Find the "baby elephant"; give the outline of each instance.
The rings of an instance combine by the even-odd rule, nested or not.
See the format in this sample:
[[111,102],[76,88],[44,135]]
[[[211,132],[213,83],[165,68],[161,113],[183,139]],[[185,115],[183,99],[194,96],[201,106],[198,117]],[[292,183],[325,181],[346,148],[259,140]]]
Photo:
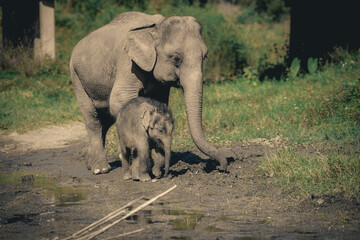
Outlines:
[[167,176],[169,169],[171,150],[171,135],[173,130],[174,122],[171,112],[166,105],[157,101],[150,99],[141,97],[137,97],[126,103],[119,113],[117,120],[117,129],[119,138],[120,150],[119,156],[122,162],[122,166],[125,180],[130,179],[143,181],[147,181],[151,179],[148,173],[152,165],[152,172],[155,177],[159,178],[161,175],[161,169],[165,164],[165,171],[164,176]]

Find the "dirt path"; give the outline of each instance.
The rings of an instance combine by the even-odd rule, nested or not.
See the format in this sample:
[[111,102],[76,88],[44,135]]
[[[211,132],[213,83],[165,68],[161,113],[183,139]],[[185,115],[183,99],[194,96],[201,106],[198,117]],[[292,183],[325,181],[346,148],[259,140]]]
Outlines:
[[219,173],[216,169],[216,164],[195,149],[184,152],[172,154],[171,178],[148,182],[123,181],[121,168],[115,157],[109,157],[113,169],[110,173],[96,176],[86,169],[85,162],[86,133],[82,123],[47,128],[21,135],[15,134],[0,137],[0,239],[61,239],[66,237],[140,196],[151,198],[176,184],[178,188],[125,221],[116,225],[97,238],[102,239],[141,228],[145,230],[123,238],[130,239],[308,239],[360,239],[360,208],[358,204],[351,203],[339,198],[322,197],[299,202],[288,197],[279,190],[270,179],[260,175],[257,170],[258,162],[274,149],[283,148],[286,144],[279,137],[271,140],[257,139],[232,144],[233,150],[244,158],[240,161],[232,162],[229,166],[229,173]]

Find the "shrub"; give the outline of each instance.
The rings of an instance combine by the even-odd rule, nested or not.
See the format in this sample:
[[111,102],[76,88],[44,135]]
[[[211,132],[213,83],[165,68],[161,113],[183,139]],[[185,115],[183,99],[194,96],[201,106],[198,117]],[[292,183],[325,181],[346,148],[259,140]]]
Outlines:
[[127,9],[132,10],[137,10],[144,11],[148,8],[149,2],[152,2],[148,0],[115,0],[115,1],[118,5],[122,6]]
[[61,61],[55,61],[47,57],[43,58],[41,61],[33,58],[32,49],[28,49],[22,46],[17,47],[9,48],[5,51],[0,51],[0,70],[8,72],[13,72],[22,75],[22,76],[33,77],[39,76],[45,73],[54,72],[62,72],[65,70]]
[[289,13],[289,8],[285,7],[285,1],[283,0],[234,0],[236,1],[231,1],[232,3],[241,5],[241,6],[245,7],[245,11],[249,11],[253,12],[249,15],[251,16],[255,16],[263,18],[267,18],[268,20],[279,21],[281,18],[283,14]]
[[0,54],[0,69],[7,69],[12,70],[23,73],[23,74],[28,76],[33,75],[33,73],[34,69],[38,69],[40,64],[39,62],[33,60],[32,57],[32,52],[28,49],[22,46],[17,47],[9,48],[5,51],[1,51]]
[[283,14],[288,12],[290,10],[289,9],[285,7],[285,1],[281,0],[256,0],[256,10],[261,13],[265,13],[273,20],[279,20]]
[[261,12],[258,12],[256,9],[257,7],[255,2],[254,2],[244,9],[243,9],[241,14],[237,16],[237,23],[240,24],[246,24],[256,22],[267,22],[271,20],[272,20],[271,16]]
[[299,63],[301,62],[298,58],[294,58],[290,66],[289,73],[288,71],[288,76],[290,79],[294,79],[298,74],[299,73],[301,64]]
[[313,59],[315,58],[309,58],[307,64],[308,71],[310,74],[314,74],[317,71],[318,67],[318,60],[317,58]]

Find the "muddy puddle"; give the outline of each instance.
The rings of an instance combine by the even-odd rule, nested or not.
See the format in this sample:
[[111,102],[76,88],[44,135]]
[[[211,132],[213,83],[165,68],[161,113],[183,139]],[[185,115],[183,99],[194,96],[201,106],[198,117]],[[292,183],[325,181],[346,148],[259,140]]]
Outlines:
[[0,173],[0,184],[26,185],[28,187],[33,188],[37,188],[43,190],[42,194],[50,196],[53,199],[56,206],[69,206],[74,205],[81,204],[81,201],[86,199],[87,195],[87,190],[84,188],[78,188],[66,186],[58,186],[59,182],[46,176],[42,173],[20,172],[11,172],[9,173]]
[[[360,204],[346,199],[340,196],[334,197],[319,196],[313,199],[298,200],[281,191],[273,181],[259,174],[257,168],[259,161],[269,153],[267,147],[254,141],[235,143],[231,146],[243,159],[230,163],[227,174],[216,171],[216,165],[195,149],[190,149],[186,152],[172,153],[170,177],[147,182],[124,181],[120,165],[116,164],[117,156],[109,156],[109,160],[114,168],[108,174],[94,175],[85,168],[85,156],[86,142],[78,140],[57,148],[37,149],[26,148],[20,149],[7,147],[6,151],[0,152],[0,239],[63,239],[121,207],[133,200],[142,197],[144,202],[163,192],[176,184],[177,188],[154,203],[117,224],[95,239],[104,239],[139,229],[144,229],[122,239],[238,239],[247,240],[270,239],[360,239]],[[274,146],[281,148],[284,143],[277,145],[271,141]],[[135,205],[127,210],[134,209]]]

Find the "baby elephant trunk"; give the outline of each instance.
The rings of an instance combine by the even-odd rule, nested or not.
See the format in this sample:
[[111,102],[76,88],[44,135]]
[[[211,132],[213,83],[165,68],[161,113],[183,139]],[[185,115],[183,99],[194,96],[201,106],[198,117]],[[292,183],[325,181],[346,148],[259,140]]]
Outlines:
[[165,178],[168,174],[170,165],[171,153],[171,139],[170,137],[164,141],[165,158],[164,176]]

